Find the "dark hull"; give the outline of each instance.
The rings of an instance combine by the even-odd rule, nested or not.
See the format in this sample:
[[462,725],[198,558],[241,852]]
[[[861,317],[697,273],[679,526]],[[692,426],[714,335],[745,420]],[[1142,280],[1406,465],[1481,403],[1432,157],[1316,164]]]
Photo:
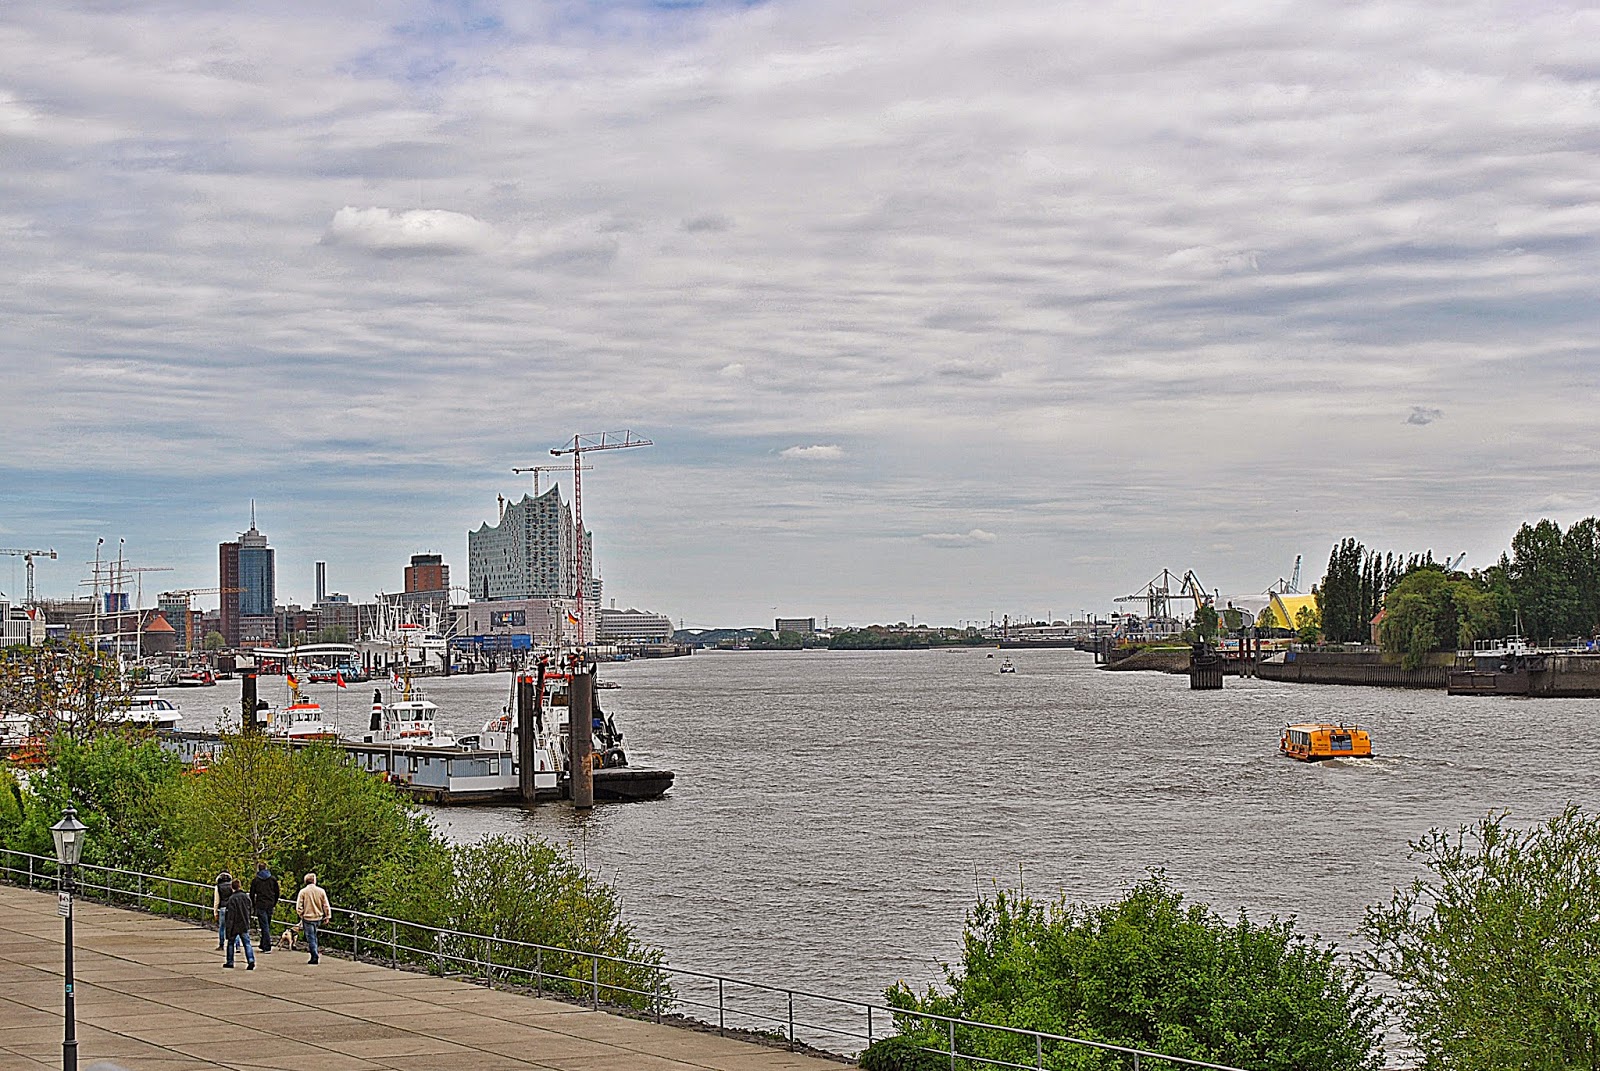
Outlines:
[[593,772],[594,798],[598,801],[636,801],[658,798],[672,786],[675,774],[669,770],[657,770],[627,767],[602,768]]

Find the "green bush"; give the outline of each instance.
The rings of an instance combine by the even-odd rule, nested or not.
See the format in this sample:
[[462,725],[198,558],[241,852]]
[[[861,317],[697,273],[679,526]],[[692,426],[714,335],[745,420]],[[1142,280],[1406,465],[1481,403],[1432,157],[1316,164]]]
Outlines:
[[[961,964],[946,968],[948,991],[917,996],[902,984],[888,991],[889,1002],[906,1013],[897,1018],[902,1031],[919,1029],[919,1011],[1268,1071],[1374,1071],[1381,1066],[1379,1008],[1360,970],[1346,965],[1335,952],[1296,932],[1292,921],[1253,922],[1242,912],[1237,922],[1227,922],[1202,905],[1190,905],[1156,873],[1112,904],[1092,907],[1060,901],[1045,906],[1020,893],[1001,892],[979,901],[968,917]],[[955,1039],[962,1054],[1032,1066],[1036,1058],[1033,1040],[1023,1036],[959,1026]],[[1077,1069],[1121,1066],[1114,1056],[1085,1047],[1045,1044],[1047,1067]]]
[[876,1041],[861,1054],[858,1065],[865,1071],[944,1071],[948,1066],[948,1057],[925,1051],[923,1046],[929,1042],[914,1035],[900,1034]]

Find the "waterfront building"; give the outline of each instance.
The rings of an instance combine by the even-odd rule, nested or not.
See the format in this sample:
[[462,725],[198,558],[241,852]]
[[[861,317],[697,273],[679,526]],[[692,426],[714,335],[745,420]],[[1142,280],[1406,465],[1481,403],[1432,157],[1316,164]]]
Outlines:
[[[562,611],[552,619],[572,639],[572,629],[565,625],[565,615],[576,609],[574,582],[578,548],[576,527],[570,505],[561,498],[559,486],[554,486],[536,498],[525,494],[520,500],[505,503],[496,526],[483,525],[468,534],[469,594],[473,604],[511,600],[547,602],[532,617],[524,615],[531,630],[535,619],[542,621],[559,605]],[[595,578],[592,533],[582,533],[584,569],[584,642],[594,641],[594,614],[601,598],[601,582]],[[468,632],[472,635],[489,635],[477,631],[478,620],[489,621],[489,616],[473,617],[469,603]]]
[[404,592],[409,593],[424,593],[447,592],[449,587],[449,566],[443,563],[441,554],[413,554],[410,563],[405,569],[404,575],[405,581]]
[[275,614],[275,552],[268,544],[266,537],[256,529],[252,508],[252,526],[236,540],[219,544],[219,585],[223,590],[222,597],[221,631],[229,647],[274,645],[277,637],[277,622]]
[[45,616],[41,610],[14,605],[4,594],[0,594],[0,648],[18,645],[38,645],[43,642],[45,631]]
[[619,610],[614,608],[603,608],[598,611],[598,619],[595,631],[596,641],[603,644],[632,643],[664,643],[672,641],[675,630],[670,618],[662,614],[634,609]]
[[186,650],[190,648],[189,637],[190,618],[193,613],[189,594],[170,592],[158,596],[157,609],[174,630],[176,650]]
[[816,634],[815,617],[806,618],[775,618],[774,634],[779,634],[785,632],[797,633],[804,637],[809,637]]
[[[462,645],[501,649],[523,648],[529,646],[555,646],[575,638],[575,600],[564,598],[474,600],[466,606],[466,626],[461,641]],[[592,618],[585,621],[586,644],[595,640],[595,624]]]

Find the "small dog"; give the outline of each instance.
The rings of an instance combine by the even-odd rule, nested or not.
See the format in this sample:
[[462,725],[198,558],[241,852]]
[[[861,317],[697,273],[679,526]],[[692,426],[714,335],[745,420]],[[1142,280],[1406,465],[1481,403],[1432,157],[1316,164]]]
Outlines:
[[285,929],[279,934],[277,940],[279,945],[286,950],[293,951],[296,947],[297,939],[302,930],[301,924],[297,923]]

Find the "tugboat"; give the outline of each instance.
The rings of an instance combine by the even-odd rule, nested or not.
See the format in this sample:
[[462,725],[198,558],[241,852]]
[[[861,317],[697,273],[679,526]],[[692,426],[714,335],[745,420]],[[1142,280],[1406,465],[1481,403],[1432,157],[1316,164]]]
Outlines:
[[1371,758],[1373,753],[1368,732],[1357,727],[1331,723],[1300,723],[1286,726],[1280,742],[1280,752],[1299,761],[1310,762],[1341,758]]
[[435,723],[438,707],[424,696],[420,689],[413,689],[408,668],[402,682],[401,698],[391,703],[384,704],[381,689],[375,689],[368,732],[362,738],[362,742],[405,747],[456,747],[457,741],[451,734],[437,729]]
[[1004,674],[1013,674],[1017,671],[1011,660],[1007,658],[1002,663],[999,669],[999,673]]
[[331,741],[338,739],[337,731],[323,720],[323,710],[319,704],[301,693],[298,681],[291,672],[288,676],[291,703],[280,710],[272,711],[265,729],[268,736],[292,742]]

